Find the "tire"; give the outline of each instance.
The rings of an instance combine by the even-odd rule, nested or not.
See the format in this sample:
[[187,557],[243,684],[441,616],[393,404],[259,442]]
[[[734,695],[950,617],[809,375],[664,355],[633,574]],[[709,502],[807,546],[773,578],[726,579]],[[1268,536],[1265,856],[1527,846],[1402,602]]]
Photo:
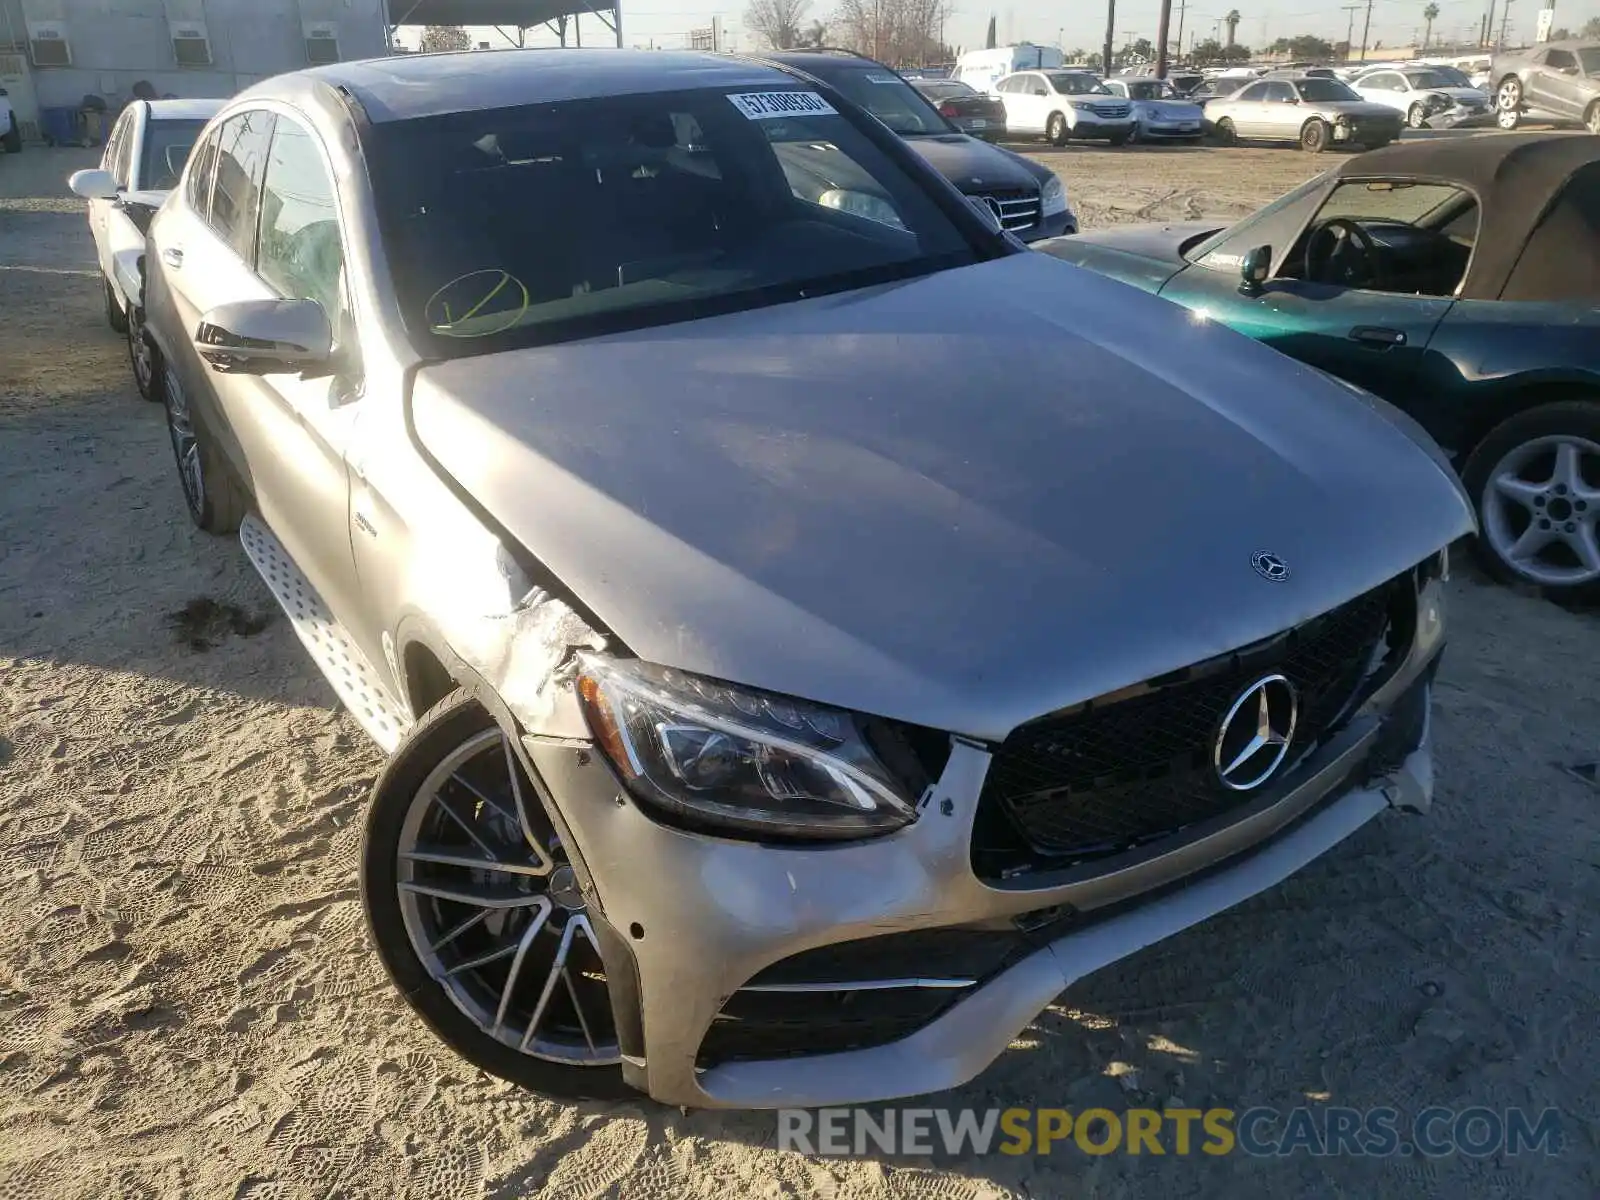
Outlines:
[[1319,118],[1312,118],[1303,126],[1299,141],[1301,147],[1306,153],[1318,154],[1325,150],[1330,139],[1330,132],[1328,124]]
[[1419,130],[1427,127],[1427,109],[1421,102],[1412,104],[1407,113],[1406,120],[1408,127]]
[[[460,690],[427,711],[397,747],[375,783],[363,841],[360,883],[370,936],[386,970],[408,1004],[434,1034],[465,1059],[489,1073],[535,1091],[565,1100],[634,1098],[639,1094],[623,1082],[601,959],[580,931],[588,928],[577,892],[543,811],[519,768],[514,791],[502,734],[491,715]],[[486,920],[439,944],[440,930],[454,930],[475,913],[473,904],[402,889],[403,882],[420,880],[466,894],[489,874],[526,895],[529,903],[499,910],[507,915],[497,932]],[[513,865],[516,874],[400,859],[403,850],[423,841],[442,841],[450,853],[482,859],[491,845],[497,862]],[[519,1032],[538,1011],[546,988],[551,990],[540,1028],[550,1032],[546,1051],[557,1056],[569,1042],[575,1054],[594,1051],[590,1065],[519,1050]],[[569,942],[582,969],[563,973],[589,989],[589,1002],[580,1010],[570,990],[555,985],[558,949]],[[530,948],[475,969],[460,964],[512,943]],[[545,842],[533,851],[515,816]],[[441,819],[465,820],[475,832],[466,835]],[[445,809],[455,794],[473,802],[454,805],[461,813]],[[518,790],[532,807],[516,815]],[[424,962],[419,945],[435,960],[433,974]],[[573,1013],[584,1031],[581,1040],[574,1037]],[[501,988],[510,982],[514,989],[508,1003]],[[502,1007],[508,1016],[502,1027],[495,1020]]]
[[163,389],[157,384],[164,369],[160,352],[151,339],[146,336],[142,316],[137,306],[130,306],[127,316],[126,328],[130,367],[137,391],[142,399],[152,402],[161,401]]
[[1233,146],[1238,144],[1238,136],[1233,122],[1228,118],[1222,118],[1215,124],[1214,133],[1216,141],[1222,146]]
[[1130,134],[1115,135],[1109,138],[1109,144],[1114,147],[1121,147],[1127,144],[1130,139]]
[[160,390],[186,508],[194,524],[203,531],[220,536],[235,533],[249,509],[248,494],[229,465],[202,428],[195,424],[181,383],[171,365],[163,360]]
[[1596,101],[1590,105],[1585,115],[1584,122],[1586,128],[1590,134],[1600,136],[1600,101]]
[[1521,115],[1518,109],[1498,109],[1496,113],[1496,123],[1498,128],[1508,131],[1515,130],[1520,125]]
[[0,142],[7,154],[17,154],[23,151],[23,143],[14,111],[10,116],[8,131],[0,138]]
[[1516,113],[1520,112],[1524,99],[1523,88],[1519,77],[1508,74],[1496,87],[1496,106],[1499,111]]
[[[1462,474],[1481,526],[1474,550],[1486,571],[1498,581],[1538,587],[1551,599],[1586,604],[1600,600],[1600,549],[1595,550],[1592,569],[1583,566],[1583,554],[1575,548],[1588,528],[1590,541],[1600,547],[1600,396],[1595,399],[1549,403],[1518,414],[1493,429],[1471,452]],[[1518,559],[1509,552],[1526,534],[1537,538],[1534,528],[1551,533],[1545,544]],[[1573,446],[1577,475],[1563,469],[1562,446]]]
[[109,280],[103,280],[104,299],[107,321],[111,328],[117,333],[126,333],[128,328],[126,312],[121,305]]
[[1070,137],[1071,132],[1062,113],[1057,112],[1051,114],[1047,121],[1046,132],[1046,140],[1056,146],[1064,146]]

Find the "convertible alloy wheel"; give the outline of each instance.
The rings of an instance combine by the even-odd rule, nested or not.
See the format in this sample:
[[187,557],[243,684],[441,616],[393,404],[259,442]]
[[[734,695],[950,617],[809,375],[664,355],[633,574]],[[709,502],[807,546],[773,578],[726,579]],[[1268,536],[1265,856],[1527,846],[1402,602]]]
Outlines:
[[147,401],[158,399],[155,376],[158,369],[157,352],[145,333],[145,326],[141,310],[135,305],[130,305],[127,317],[127,341],[131,368],[139,395]]
[[162,391],[168,429],[186,502],[193,518],[201,524],[206,504],[206,483],[200,444],[195,429],[187,395],[172,365],[164,364]]
[[1507,451],[1490,470],[1482,499],[1483,536],[1496,556],[1517,576],[1541,586],[1564,589],[1579,588],[1600,582],[1600,443],[1577,435],[1558,434],[1532,438]]
[[620,1050],[601,947],[573,863],[503,733],[488,712],[459,692],[423,716],[392,757],[375,787],[363,853],[363,896],[374,941],[389,972],[414,1010],[454,1049],[489,1072],[550,1094],[572,1097],[621,1095]]
[[1407,125],[1413,129],[1424,129],[1427,125],[1427,109],[1421,102],[1412,104],[1407,113]]
[[1502,82],[1497,92],[1497,106],[1500,111],[1516,111],[1520,109],[1522,102],[1522,86],[1519,79],[1511,75]]

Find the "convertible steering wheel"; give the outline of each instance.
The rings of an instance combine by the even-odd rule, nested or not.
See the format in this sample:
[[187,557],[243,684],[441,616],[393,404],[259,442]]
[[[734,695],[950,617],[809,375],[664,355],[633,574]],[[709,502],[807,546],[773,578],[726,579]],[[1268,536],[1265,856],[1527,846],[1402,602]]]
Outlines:
[[1320,282],[1383,290],[1383,269],[1380,251],[1372,235],[1355,220],[1336,216],[1321,223],[1307,236],[1304,253],[1302,277],[1309,282]]

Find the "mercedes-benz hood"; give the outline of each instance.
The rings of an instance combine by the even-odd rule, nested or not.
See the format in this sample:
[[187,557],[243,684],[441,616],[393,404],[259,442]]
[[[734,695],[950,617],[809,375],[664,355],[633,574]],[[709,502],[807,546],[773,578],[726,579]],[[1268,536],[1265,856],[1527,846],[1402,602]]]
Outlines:
[[[410,400],[416,435],[435,461],[637,655],[669,666],[982,738],[998,739],[1022,721],[1272,635],[1380,584],[1473,529],[1469,507],[1453,478],[1395,410],[1182,308],[1031,252],[884,286],[564,344],[450,361],[420,370]],[[1252,569],[1252,555],[1264,550],[1289,563],[1289,578],[1273,582]]]
[[1032,169],[1021,156],[966,135],[949,134],[906,138],[906,144],[965,194],[980,194],[1008,188],[1038,190],[1048,174],[1043,168]]

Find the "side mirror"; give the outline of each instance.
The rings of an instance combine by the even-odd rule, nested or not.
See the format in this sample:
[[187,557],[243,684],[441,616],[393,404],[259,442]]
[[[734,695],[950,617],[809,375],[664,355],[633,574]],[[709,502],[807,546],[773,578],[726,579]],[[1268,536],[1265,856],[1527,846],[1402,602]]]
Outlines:
[[1253,248],[1246,253],[1241,262],[1241,283],[1238,291],[1248,296],[1259,296],[1271,270],[1272,248],[1269,244]]
[[119,189],[114,178],[109,172],[99,169],[86,169],[74,173],[68,180],[68,186],[71,191],[82,198],[92,200],[98,199],[113,200],[119,196]]
[[1003,227],[998,213],[983,199],[970,196],[966,199],[992,233],[999,234],[1003,232]]
[[333,356],[331,324],[322,306],[313,300],[256,300],[227,303],[203,314],[194,339],[197,354],[219,372],[258,375],[290,373],[325,373]]

